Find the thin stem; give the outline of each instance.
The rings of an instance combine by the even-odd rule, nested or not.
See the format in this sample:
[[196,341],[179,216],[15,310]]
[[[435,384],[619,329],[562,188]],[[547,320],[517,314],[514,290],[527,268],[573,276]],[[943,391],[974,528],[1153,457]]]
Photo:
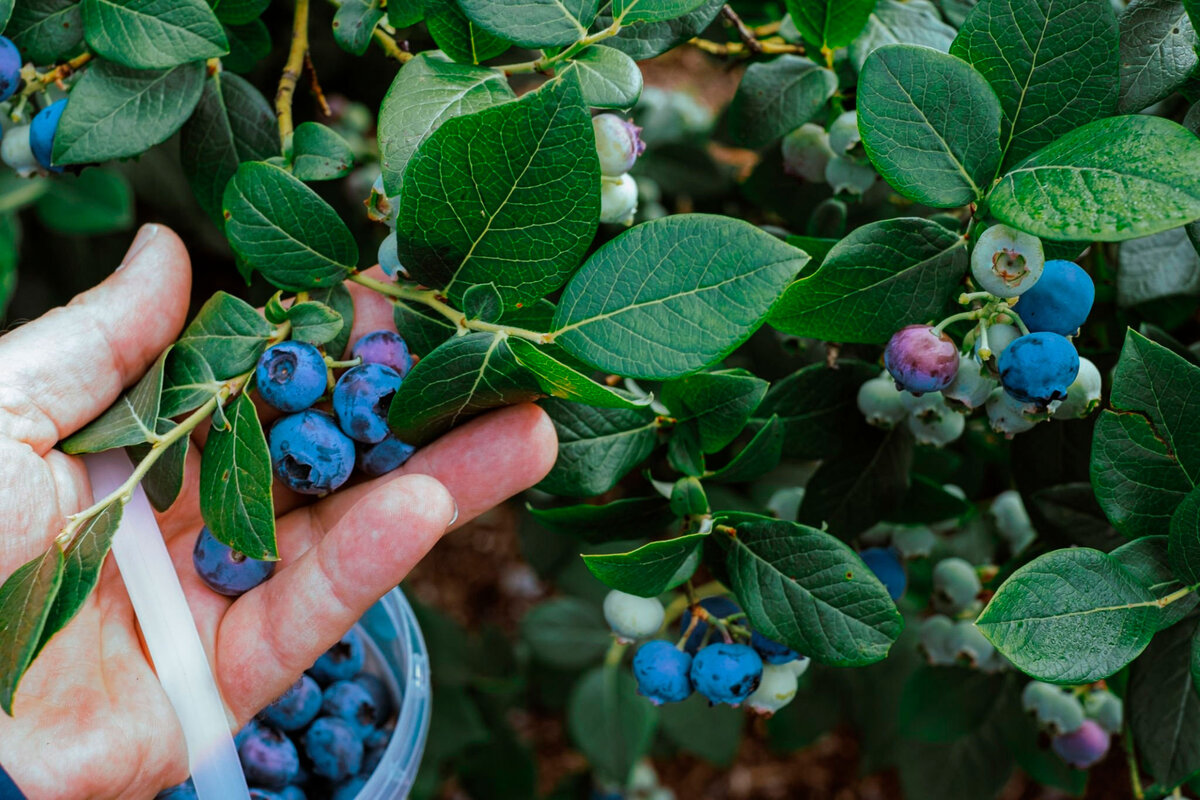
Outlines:
[[676,644],[676,648],[682,652],[685,648],[686,642],[690,637],[700,621],[698,614],[692,614],[689,620],[689,624]]
[[977,329],[980,331],[979,338],[979,348],[978,352],[981,359],[986,360],[990,358],[992,354],[990,350],[987,331],[988,326],[985,324],[980,324]]
[[[736,42],[722,43],[700,38],[693,38],[687,43],[712,55],[723,56],[742,55],[752,51],[742,42]],[[801,45],[765,40],[758,40],[759,52],[766,55],[783,54],[805,54],[805,48]]]
[[1017,312],[1015,312],[1010,306],[1002,312],[1011,318],[1023,335],[1029,335],[1030,331]]
[[325,360],[326,366],[333,369],[344,368],[348,368],[358,366],[363,362],[360,356],[349,360],[342,361],[336,360],[327,355],[326,354]]
[[1171,594],[1158,599],[1155,603],[1158,607],[1163,608],[1185,598],[1200,588],[1200,584],[1183,588]]
[[1134,743],[1131,730],[1127,727],[1122,738],[1123,743],[1126,753],[1132,791],[1135,800],[1144,800],[1145,796],[1143,787],[1140,778]]
[[375,40],[385,52],[387,56],[396,60],[403,64],[412,59],[414,54],[404,49],[396,42],[394,38],[383,29],[377,25],[372,34]]
[[604,661],[604,667],[611,669],[616,668],[620,663],[628,646],[629,645],[618,640],[614,639],[607,652]]
[[499,67],[505,75],[546,72],[550,68],[557,63],[568,59],[574,56],[591,45],[609,38],[617,34],[621,29],[621,19],[617,17],[609,27],[590,35],[584,37],[555,55],[551,56],[543,56],[536,60],[507,65],[503,65]]
[[980,310],[973,310],[952,315],[946,318],[933,328],[934,333],[940,335],[944,329],[955,322],[971,320],[975,320],[979,318],[980,314]]
[[288,57],[281,76],[275,99],[275,108],[279,127],[281,144],[287,150],[294,128],[292,110],[292,103],[297,83],[302,73],[306,54],[308,50],[308,36],[309,0],[295,0],[291,43]]
[[35,93],[42,91],[51,84],[57,84],[75,72],[94,58],[90,51],[85,51],[79,55],[43,73],[34,72],[32,76],[26,77],[26,84],[21,93],[22,97],[27,97]]
[[975,292],[965,292],[959,295],[957,302],[960,304],[966,305],[975,300],[989,300],[992,296],[989,292],[983,291],[977,291]]
[[722,8],[720,13],[727,22],[734,27],[739,37],[746,46],[748,50],[754,53],[763,53],[762,46],[756,37],[755,33],[747,27],[738,14],[734,11],[730,5],[726,4]]

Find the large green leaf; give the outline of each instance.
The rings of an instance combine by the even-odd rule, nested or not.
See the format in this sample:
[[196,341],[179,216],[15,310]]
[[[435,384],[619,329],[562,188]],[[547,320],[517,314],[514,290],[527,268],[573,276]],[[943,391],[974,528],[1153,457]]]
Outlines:
[[700,563],[700,549],[709,534],[695,533],[672,539],[652,542],[627,553],[582,555],[584,563],[595,577],[612,589],[643,597],[655,597],[680,585],[691,578]]
[[734,591],[755,630],[818,661],[837,666],[863,666],[883,659],[903,628],[903,620],[882,584],[851,548],[827,533],[807,526],[750,514],[722,514],[718,516],[712,537],[724,555],[724,568]]
[[587,376],[555,358],[549,353],[522,339],[510,338],[506,343],[514,358],[531,373],[545,394],[565,400],[606,408],[635,408],[649,404],[650,399],[638,400],[594,381]]
[[1119,241],[1164,231],[1200,218],[1200,140],[1182,126],[1164,118],[1138,115],[1101,119],[1076,129],[1037,152],[1006,174],[987,197],[990,212],[998,219],[1029,233],[1051,239]]
[[778,416],[772,416],[758,430],[750,441],[732,458],[725,465],[714,471],[705,473],[705,479],[718,482],[735,483],[751,482],[774,469],[782,460],[785,437],[785,428]]
[[660,22],[676,18],[694,11],[704,0],[611,0],[611,13],[624,25],[639,22]]
[[1060,684],[1090,683],[1114,674],[1140,654],[1155,632],[1158,616],[1154,596],[1113,557],[1088,547],[1050,552],[1019,568],[1000,588],[975,623],[987,638],[1021,670],[1040,680]]
[[886,433],[860,427],[861,432],[838,453],[837,457],[825,459],[809,481],[799,512],[799,521],[816,526],[827,525],[829,530],[841,539],[848,540],[900,508],[909,490],[913,450],[913,440],[906,427],[902,426]]
[[11,716],[13,712],[13,698],[19,683],[41,644],[41,637],[55,597],[61,586],[64,567],[63,551],[53,542],[47,551],[21,566],[0,585],[0,708]]
[[956,34],[956,30],[945,23],[935,6],[928,0],[877,0],[875,9],[870,15],[866,26],[850,45],[849,51],[850,59],[856,69],[861,70],[868,56],[880,47],[892,44],[908,44],[919,45],[947,53]]
[[154,69],[172,67],[189,62],[222,56],[228,52],[228,42],[219,21],[206,0],[83,0],[82,7],[85,37],[96,54],[110,61],[136,69]]
[[230,53],[222,59],[222,68],[237,73],[250,73],[258,63],[269,55],[271,48],[270,32],[260,18],[243,25],[225,25],[224,29],[230,46]]
[[211,4],[219,20],[226,25],[245,25],[258,19],[269,6],[271,0],[213,0]]
[[1146,652],[1132,667],[1126,702],[1126,715],[1137,749],[1149,773],[1163,786],[1175,786],[1200,772],[1200,687],[1190,669],[1200,618],[1193,618],[1190,623],[1181,624],[1157,636]]
[[464,14],[457,0],[423,0],[427,29],[439,48],[456,62],[471,64],[478,64],[503,53],[510,47],[510,43],[490,33],[476,24]]
[[217,292],[207,301],[181,335],[168,360],[161,416],[174,416],[197,407],[203,400],[196,402],[197,392],[210,396],[215,392],[206,390],[212,380],[224,380],[246,372],[253,368],[259,356],[266,347],[273,328],[253,307],[240,299],[224,292]]
[[[724,5],[724,0],[705,0],[689,13],[659,22],[646,22],[622,27],[616,35],[606,40],[605,44],[621,51],[635,60],[645,60],[661,54],[698,35],[709,26]],[[597,27],[607,28],[612,25],[611,8],[603,8],[597,22]]]
[[348,175],[355,165],[355,159],[352,149],[342,136],[327,126],[307,120],[295,128],[293,140],[292,173],[302,181],[330,180]]
[[864,28],[875,6],[875,0],[787,0],[786,5],[793,24],[805,41],[819,49],[833,50],[849,44]]
[[528,511],[538,524],[554,532],[575,537],[591,544],[601,544],[612,541],[659,537],[667,526],[677,518],[663,497],[625,498],[601,505],[582,504],[541,509],[527,506]]
[[599,662],[612,642],[612,635],[601,612],[595,605],[575,597],[561,597],[548,600],[533,607],[521,620],[521,635],[535,658],[558,669],[575,670],[587,668]]
[[677,425],[692,428],[702,452],[709,454],[718,452],[732,442],[743,429],[767,392],[767,382],[741,369],[698,373],[694,375],[663,383],[661,399],[675,416]]
[[655,447],[660,422],[649,409],[602,409],[548,398],[540,403],[554,422],[558,440],[558,458],[552,470],[538,487],[553,494],[580,497],[593,496],[608,491],[626,474],[645,459]]
[[242,394],[226,409],[227,427],[213,426],[205,445],[200,473],[200,508],[206,524],[216,538],[246,556],[257,559],[276,559],[275,515],[272,503],[272,471],[267,442],[253,402],[248,394]]
[[[1163,598],[1185,587],[1171,567],[1168,537],[1160,535],[1142,537],[1122,545],[1111,551],[1110,555],[1115,559],[1156,598]],[[1194,593],[1157,610],[1156,630],[1163,630],[1179,622],[1200,602],[1200,597]],[[1185,501],[1181,509],[1188,505]]]
[[89,66],[73,89],[53,141],[53,163],[58,164],[87,163],[139,155],[151,147],[164,141],[177,131],[189,117],[200,99],[206,70],[203,62],[194,62],[163,70],[136,70],[107,61],[101,60]]
[[932,221],[916,218],[900,218],[869,223],[856,229],[831,250],[819,269],[788,287],[768,320],[772,326],[787,333],[839,342],[884,343],[903,325],[934,320],[961,288],[959,283],[968,266],[966,239]]
[[724,767],[730,766],[736,758],[743,736],[743,729],[746,723],[746,714],[741,709],[723,705],[712,705],[699,693],[695,693],[682,703],[665,704],[659,708],[662,731],[680,750],[697,756],[712,764]]
[[1168,551],[1169,560],[1175,575],[1192,587],[1200,586],[1200,486],[1191,491],[1175,511],[1171,517]]
[[1116,18],[1109,0],[981,0],[968,15],[949,51],[972,65],[991,85],[1002,105],[1001,143],[1004,165],[1011,165],[1081,125],[1111,114],[1116,104],[1118,63]]
[[39,220],[53,231],[78,235],[98,235],[131,228],[134,221],[134,207],[133,190],[123,174],[114,170],[98,167],[86,169],[77,176],[57,176],[35,205]]
[[858,90],[858,120],[864,146],[875,167],[894,189],[915,201],[939,208],[958,207],[982,198],[1000,164],[1001,105],[986,80],[962,59],[924,47],[909,45],[891,45],[877,49],[862,66]]
[[555,340],[570,353],[602,370],[632,377],[667,379],[692,372],[726,357],[760,325],[785,284],[795,276],[808,260],[805,254],[745,222],[725,217],[686,213],[639,224],[609,242],[593,254],[566,287],[554,318]]
[[159,357],[151,368],[134,387],[125,393],[101,416],[62,442],[61,447],[64,452],[73,454],[95,452],[152,441],[156,438],[165,362],[169,354],[169,350]]
[[346,0],[336,11],[332,24],[334,39],[341,48],[352,54],[361,56],[366,52],[378,23],[383,17],[385,12],[379,0]]
[[584,50],[573,60],[581,85],[584,102],[591,107],[610,108],[627,108],[633,106],[640,96],[643,84],[642,73],[632,58],[611,46],[593,45]]
[[15,4],[15,0],[0,0],[0,32],[3,32],[10,18]]
[[1196,32],[1181,0],[1133,0],[1121,15],[1119,56],[1120,70],[1120,91],[1117,110],[1122,113],[1135,113],[1169,96],[1186,82],[1198,63],[1196,49]]
[[83,605],[97,584],[101,570],[122,516],[123,504],[118,501],[107,506],[78,530],[74,539],[64,552],[62,579],[46,619],[37,648],[39,652],[54,634],[66,626]]
[[1117,274],[1117,301],[1119,306],[1128,307],[1155,300],[1183,295],[1200,295],[1200,257],[1189,239],[1185,228],[1175,228],[1149,236],[1125,241],[1119,245],[1119,268]]
[[617,668],[596,667],[585,674],[572,691],[567,708],[567,726],[573,739],[593,767],[608,780],[624,785],[633,767],[650,749],[658,723],[658,713],[654,706],[637,694],[635,680],[626,672]]
[[357,265],[358,249],[352,234],[331,206],[294,176],[279,167],[262,162],[249,162],[241,165],[226,187],[223,199],[226,235],[238,256],[278,288],[292,290],[327,287],[342,281]]
[[13,6],[8,25],[4,32],[18,47],[24,58],[39,64],[51,63],[78,45],[83,39],[84,30],[81,4],[76,0],[22,0]]
[[599,212],[599,163],[594,146],[590,116],[582,101],[577,77],[572,70],[519,100],[448,120],[415,152],[405,172],[396,227],[399,258],[414,279],[440,289],[457,301],[471,284],[494,283],[508,306],[539,299],[560,286],[577,267],[595,233]]
[[812,119],[824,106],[837,88],[837,75],[802,56],[783,55],[771,61],[752,64],[744,73],[729,109],[729,133],[735,143],[757,148],[768,144]]
[[754,415],[756,423],[776,415],[783,427],[783,452],[791,458],[816,459],[832,455],[839,449],[846,431],[855,429],[863,419],[856,405],[857,391],[863,382],[880,374],[877,365],[851,359],[842,359],[834,369],[823,363],[809,365],[773,384]]
[[472,22],[493,34],[523,47],[531,48],[560,47],[572,44],[586,36],[600,5],[599,0],[458,0],[459,5]]

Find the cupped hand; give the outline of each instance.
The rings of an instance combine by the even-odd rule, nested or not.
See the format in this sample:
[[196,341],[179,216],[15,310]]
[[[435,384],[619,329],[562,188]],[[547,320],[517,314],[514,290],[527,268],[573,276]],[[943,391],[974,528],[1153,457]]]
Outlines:
[[[235,600],[213,593],[196,575],[190,554],[202,523],[198,505],[199,440],[189,449],[184,490],[159,522],[215,672],[234,730],[285,690],[377,600],[397,584],[443,534],[543,478],[556,457],[553,426],[537,406],[523,405],[498,411],[468,423],[422,449],[400,470],[313,502],[275,487],[280,563],[271,579]],[[120,268],[103,283],[0,340],[0,580],[48,547],[68,516],[94,501],[83,462],[54,449],[56,443],[96,417],[137,380],[181,330],[187,313],[191,278],[188,254],[176,234],[160,225],[142,228]],[[0,714],[0,762],[30,798],[147,798],[187,777],[187,759],[181,730],[140,641],[136,619],[113,558],[106,562],[96,590],[68,626],[53,637],[20,683],[12,718]],[[356,302],[355,336],[392,324],[390,305],[374,293],[352,286]]]

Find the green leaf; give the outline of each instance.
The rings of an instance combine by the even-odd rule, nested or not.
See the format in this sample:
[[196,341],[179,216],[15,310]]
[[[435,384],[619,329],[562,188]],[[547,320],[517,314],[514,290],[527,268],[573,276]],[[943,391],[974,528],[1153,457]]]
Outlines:
[[346,351],[352,331],[355,313],[354,300],[345,284],[340,284],[329,289],[310,291],[310,299],[326,305],[340,316],[342,323],[340,330],[336,335],[324,343],[325,351],[335,358],[341,358]]
[[217,539],[250,558],[273,560],[278,558],[272,491],[271,461],[265,436],[250,396],[243,393],[226,408],[228,427],[222,428],[214,424],[205,445],[200,472],[200,508],[206,524]]
[[97,584],[101,570],[122,516],[123,504],[114,501],[81,527],[64,553],[61,584],[54,596],[34,655],[41,650],[54,634],[66,626],[81,608]]
[[580,52],[573,60],[580,82],[584,103],[589,106],[603,108],[629,108],[636,104],[641,94],[643,83],[642,73],[632,58],[611,46],[593,45]]
[[389,423],[394,433],[404,441],[419,446],[480,411],[531,400],[543,395],[537,383],[514,358],[506,337],[498,334],[473,333],[448,340],[419,361],[393,396],[389,414]]
[[271,0],[214,0],[212,4],[217,17],[223,24],[231,26],[245,25],[258,19],[269,6]]
[[659,22],[676,18],[695,10],[703,0],[611,0],[611,13],[613,17],[620,20],[622,26],[637,22]]
[[331,206],[298,179],[281,168],[261,162],[250,162],[241,165],[225,190],[223,200],[226,234],[236,254],[278,288],[295,291],[328,286],[341,282],[357,265],[358,249],[352,234]]
[[591,544],[600,544],[611,541],[658,537],[676,517],[662,497],[626,498],[602,505],[583,504],[541,509],[527,506],[528,511],[540,525],[556,533],[573,536]]
[[[238,298],[223,292],[217,292],[208,300],[182,333],[174,350],[191,349],[190,357],[198,358],[206,364],[205,381],[210,374],[215,380],[225,380],[248,371],[253,368],[274,330],[253,307]],[[186,410],[164,401],[163,416],[173,416]],[[195,383],[196,369],[187,369],[187,382]],[[171,379],[167,381],[167,386],[175,386],[175,369],[168,369]]]
[[[1163,598],[1182,588],[1184,584],[1173,572],[1170,562],[1168,536],[1146,536],[1124,544],[1111,551],[1110,555],[1115,559],[1156,598]],[[1192,594],[1157,610],[1156,631],[1161,631],[1179,622],[1200,602],[1200,596]]]
[[734,143],[754,148],[765,146],[812,119],[825,105],[837,88],[837,78],[834,73],[803,57],[785,54],[771,61],[751,64],[744,74],[729,109],[729,132]]
[[[874,166],[894,189],[917,202],[940,208],[958,207],[982,198],[1000,164],[1000,103],[986,80],[964,60],[920,46],[891,45],[877,49],[861,68],[858,92],[858,118],[862,141]],[[970,102],[954,102],[953,98],[970,98]]]
[[941,483],[922,475],[914,474],[909,488],[900,507],[894,512],[886,516],[887,521],[902,524],[932,524],[961,518],[973,510],[974,506],[959,496],[947,491]]
[[159,69],[225,55],[228,51],[228,43],[219,21],[205,0],[82,0],[82,10],[85,38],[96,54],[110,61],[135,69]]
[[16,287],[20,243],[22,236],[22,231],[17,215],[12,213],[2,213],[0,217],[0,318],[4,315]]
[[295,176],[303,181],[314,181],[335,179],[348,175],[355,165],[354,155],[350,147],[340,135],[330,128],[322,124],[310,121],[302,123],[294,130],[292,171]]
[[129,229],[134,222],[133,193],[129,183],[121,173],[101,168],[88,168],[77,176],[63,175],[50,182],[49,188],[38,200],[35,206],[39,219],[49,228],[58,232],[76,235],[96,235]]
[[857,407],[857,392],[862,383],[879,375],[878,365],[850,359],[841,359],[834,369],[823,363],[809,365],[773,384],[755,413],[755,423],[776,415],[782,424],[784,438],[783,453],[789,457],[808,460],[822,458],[833,454],[840,448],[844,432],[860,425],[863,416]]
[[1200,141],[1185,128],[1164,118],[1138,115],[1103,119],[1078,128],[1037,152],[1007,173],[987,197],[990,213],[998,219],[1031,234],[1054,239],[1120,241],[1175,228],[1200,217]]
[[42,633],[63,579],[64,563],[63,552],[53,542],[47,551],[21,566],[0,585],[0,708],[12,717],[14,696],[20,681],[40,646]]
[[507,344],[514,358],[532,374],[544,393],[553,397],[603,408],[636,408],[648,405],[652,398],[636,399],[598,383],[525,340],[516,338],[508,338]]
[[1006,580],[975,623],[987,638],[1021,670],[1040,680],[1060,684],[1086,684],[1112,675],[1139,655],[1153,636],[1158,618],[1154,597],[1115,558],[1088,547],[1050,552],[1021,567]]
[[869,223],[856,229],[830,250],[819,270],[789,286],[770,315],[769,324],[786,333],[831,341],[883,344],[903,325],[933,320],[961,290],[960,283],[969,263],[965,238],[927,219],[900,218]]
[[463,312],[468,320],[477,320],[487,322],[496,322],[500,317],[503,310],[503,302],[499,292],[493,283],[473,285],[464,292],[461,303]]
[[599,610],[592,604],[580,599],[571,597],[558,597],[535,606],[521,619],[521,636],[536,659],[558,669],[577,670],[593,665],[602,659],[612,640],[612,634]]
[[424,7],[427,28],[438,47],[455,61],[462,63],[477,64],[501,54],[510,48],[510,43],[493,35],[477,25],[465,15],[456,0],[425,0]]
[[[192,347],[189,343],[181,341],[172,347],[167,357],[159,415],[160,419],[169,419],[197,408],[221,390],[222,382],[216,379],[209,363],[202,352]],[[265,344],[263,340],[256,350],[260,353]]]
[[81,5],[77,0],[22,0],[13,6],[11,16],[4,32],[18,47],[24,59],[40,64],[51,63],[80,44],[83,39],[84,30]]
[[[141,485],[153,507],[159,511],[165,511],[172,506],[182,490],[187,456],[190,439],[185,435],[171,446],[152,464],[142,481]],[[139,463],[151,450],[150,445],[137,445],[127,448],[127,452],[134,461]],[[157,429],[160,434],[168,433],[176,425],[171,421],[160,416]]]
[[378,0],[346,0],[336,11],[332,24],[334,39],[342,49],[355,55],[362,55],[366,52],[378,22],[382,19],[385,13]]
[[707,533],[695,533],[672,539],[652,542],[628,553],[583,555],[583,561],[594,576],[612,589],[643,597],[655,597],[680,585],[692,577],[700,563],[700,548],[708,537]]
[[1200,442],[1197,438],[1197,422],[1200,418],[1200,368],[1132,330],[1128,334],[1115,371],[1109,409],[1102,411],[1095,428],[1091,460],[1091,482],[1103,511],[1118,531],[1130,538],[1167,532],[1172,514],[1200,482]]
[[602,409],[548,398],[540,404],[549,415],[555,426],[559,448],[557,461],[549,474],[538,486],[543,490],[555,494],[580,497],[602,494],[612,488],[622,477],[646,458],[656,446],[659,423],[653,412],[646,409]]
[[291,338],[317,345],[323,345],[331,341],[341,333],[344,323],[340,314],[323,303],[310,301],[293,304],[288,312],[288,318],[292,324]]
[[658,724],[658,713],[654,706],[636,693],[636,682],[627,672],[614,668],[596,667],[585,674],[572,691],[567,707],[567,725],[572,738],[594,768],[604,777],[623,785],[635,763],[649,751]]
[[1115,107],[1118,81],[1117,22],[1109,0],[981,0],[968,15],[949,51],[972,65],[990,83],[1002,107],[1001,144],[1004,165],[1008,167],[1077,127],[1112,114]]
[[441,290],[456,302],[471,284],[494,282],[508,306],[533,301],[558,288],[578,265],[594,235],[599,215],[599,168],[589,114],[582,101],[577,77],[565,74],[519,100],[446,121],[415,153],[405,172],[396,227],[399,258],[414,279]]
[[417,24],[423,20],[425,12],[423,0],[392,0],[386,4],[387,8],[389,24],[396,28],[406,28]]
[[825,48],[831,51],[849,44],[863,30],[875,6],[875,0],[787,0],[785,4],[793,24],[804,40],[819,49]]
[[1127,6],[1120,19],[1120,93],[1116,111],[1123,113],[1135,113],[1169,96],[1186,82],[1198,63],[1196,49],[1196,33],[1182,1],[1178,0],[1135,0]]
[[[750,514],[721,514],[712,537],[724,554],[724,567],[731,586],[754,628],[772,639],[785,644],[818,661],[837,666],[861,666],[882,660],[903,629],[903,620],[881,583],[851,548],[830,535],[810,527]],[[725,526],[733,527],[735,533],[725,532]]]
[[15,4],[15,0],[0,0],[0,32],[3,32],[12,14],[13,8]]
[[878,0],[866,26],[851,44],[849,55],[856,70],[861,70],[868,56],[878,48],[892,44],[911,44],[930,48],[944,53],[948,52],[956,34],[956,30],[943,22],[935,6],[927,0]]
[[741,741],[747,715],[742,710],[723,705],[711,706],[701,694],[695,693],[682,703],[669,703],[659,707],[662,731],[679,749],[697,756],[717,766],[730,766],[736,758]]
[[[694,10],[684,15],[658,22],[647,22],[621,27],[616,35],[606,40],[606,45],[616,48],[637,61],[648,59],[661,54],[700,34],[711,24],[724,4],[724,0],[704,0]],[[606,28],[612,25],[611,7],[602,9],[596,26]]]
[[60,446],[64,453],[73,454],[95,452],[156,440],[165,361],[169,351],[158,358],[150,369],[133,388],[126,392],[103,414],[85,427],[63,441]]
[[1117,304],[1125,308],[1149,301],[1176,296],[1200,294],[1200,259],[1184,228],[1174,228],[1150,236],[1124,241],[1119,246],[1119,269],[1117,273]]
[[866,429],[834,458],[825,459],[809,481],[799,512],[799,520],[811,525],[827,525],[829,530],[841,539],[848,540],[900,508],[909,490],[913,450],[912,437],[904,426],[885,433]]
[[767,382],[743,370],[722,370],[701,373],[664,383],[662,387],[662,400],[675,416],[677,424],[695,427],[701,451],[708,454],[716,453],[732,442],[743,429],[767,392]]
[[999,700],[999,686],[1004,680],[1002,676],[960,667],[922,666],[912,673],[904,686],[899,708],[899,722],[905,737],[932,743],[949,743],[969,735],[985,723]]
[[398,332],[406,341],[412,351],[419,354],[431,352],[444,342],[453,337],[457,331],[457,327],[445,317],[424,305],[414,303],[410,305],[400,300],[393,300],[393,320]]
[[459,5],[468,18],[480,27],[501,38],[526,48],[560,47],[572,44],[586,36],[600,5],[599,0],[458,0]]
[[224,30],[229,42],[230,53],[222,59],[223,68],[236,73],[248,73],[263,59],[269,55],[271,48],[270,33],[261,19],[256,19],[244,25],[225,25]]
[[1190,586],[1200,586],[1200,487],[1196,487],[1186,496],[1172,515],[1170,525],[1168,553],[1170,565],[1175,575]]
[[1195,619],[1189,624],[1182,624],[1160,634],[1132,667],[1126,702],[1126,717],[1137,749],[1148,772],[1162,785],[1174,787],[1200,771],[1200,687],[1191,669],[1198,627]]
[[457,116],[466,115],[512,99],[514,95],[502,73],[495,70],[453,63],[431,53],[422,53],[412,59],[400,69],[384,97],[379,113],[378,130],[381,164],[386,192],[391,195],[399,194],[405,169],[417,147],[447,120]]
[[151,147],[164,141],[177,131],[189,117],[200,99],[206,70],[203,62],[194,62],[163,70],[137,70],[101,60],[89,66],[74,87],[53,141],[53,163],[62,165],[94,162],[139,155]]
[[639,224],[609,242],[594,253],[566,286],[554,318],[555,338],[568,352],[604,371],[634,377],[661,379],[681,376],[714,363],[729,354],[761,324],[784,285],[794,277],[808,260],[806,255],[744,221],[717,216],[684,213]]
[[723,467],[707,475],[706,479],[718,482],[733,483],[751,482],[775,468],[782,458],[785,438],[785,425],[776,414],[770,417],[743,449]]

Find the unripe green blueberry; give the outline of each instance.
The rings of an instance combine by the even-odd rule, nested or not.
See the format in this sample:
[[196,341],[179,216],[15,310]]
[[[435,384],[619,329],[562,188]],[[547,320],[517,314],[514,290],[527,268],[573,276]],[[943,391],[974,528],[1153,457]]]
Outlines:
[[973,622],[968,620],[961,620],[955,623],[952,639],[953,650],[957,658],[975,667],[985,664],[993,658],[995,649]]
[[1019,554],[1035,540],[1036,534],[1019,493],[1014,490],[1006,490],[995,497],[988,512],[994,521],[997,533],[1007,544],[1014,555]]
[[763,666],[762,677],[758,687],[746,700],[747,705],[756,713],[768,717],[787,705],[795,698],[798,688],[797,674],[794,669],[787,665],[778,665],[767,663]]
[[11,128],[4,132],[3,138],[0,142],[0,158],[3,162],[22,176],[27,176],[37,171],[39,167],[37,160],[32,151],[29,125],[19,125]]
[[961,558],[953,557],[941,560],[934,568],[932,576],[933,589],[931,599],[934,609],[952,616],[961,613],[973,604],[982,588],[978,574],[973,565]]
[[895,383],[886,372],[879,377],[866,381],[860,386],[857,396],[857,405],[868,423],[874,426],[886,429],[891,429],[908,415],[908,411],[904,404],[901,391],[896,388]]
[[977,339],[975,345],[975,355],[980,361],[985,362],[993,368],[1001,355],[1011,343],[1021,336],[1020,330],[1014,325],[1006,323],[994,323],[987,327],[988,348],[987,346],[986,356],[982,346],[982,337]]
[[961,414],[956,413],[946,408],[943,413],[920,415],[910,415],[906,421],[918,444],[929,445],[940,448],[960,438],[965,428],[965,417]]
[[788,174],[812,183],[822,183],[826,181],[826,167],[835,154],[829,144],[829,133],[821,126],[811,123],[806,123],[784,137],[781,147],[784,171]]
[[663,623],[665,612],[661,602],[656,598],[645,598],[615,590],[608,593],[603,602],[603,610],[606,621],[619,640],[632,641],[650,636],[656,633]]
[[638,193],[636,181],[628,173],[614,178],[602,178],[601,189],[601,199],[600,222],[628,225],[632,224],[637,207]]
[[1075,380],[1068,388],[1067,396],[1054,410],[1052,416],[1056,419],[1086,418],[1099,406],[1102,394],[1102,377],[1096,365],[1088,359],[1081,356],[1079,360],[1079,371]]
[[1094,720],[1105,730],[1112,735],[1121,732],[1123,721],[1123,701],[1111,692],[1102,689],[1089,692],[1084,700],[1084,709],[1086,716]]
[[862,195],[872,188],[878,176],[875,170],[869,162],[862,162],[840,155],[836,155],[828,161],[825,170],[825,179],[830,185],[835,194],[843,192],[854,195]]
[[942,390],[943,396],[949,401],[960,404],[967,409],[974,409],[983,406],[998,383],[972,354],[960,354],[959,367],[952,382]]
[[956,664],[955,633],[955,625],[953,620],[943,614],[936,614],[922,621],[918,632],[919,640],[919,648],[924,654],[930,664],[936,666],[948,666]]
[[592,119],[596,145],[602,176],[618,177],[628,172],[633,166],[637,158],[645,149],[645,144],[639,137],[640,128],[615,114],[605,113],[598,115]]
[[972,276],[981,289],[1001,298],[1017,297],[1036,283],[1044,267],[1044,255],[1041,242],[1038,238],[1007,226],[998,224],[986,229],[977,238],[971,259]]
[[1010,439],[1016,434],[1025,432],[1033,428],[1039,420],[1033,415],[1034,410],[1014,398],[1001,388],[997,388],[992,393],[985,405],[990,424],[993,431]]
[[912,415],[926,417],[937,417],[950,412],[940,391],[932,391],[917,395],[907,391],[901,391],[901,400],[907,412]]
[[864,156],[856,111],[851,110],[843,113],[836,118],[829,128],[828,135],[828,142],[831,149],[835,154],[842,155]]
[[1073,732],[1081,727],[1085,719],[1084,710],[1077,697],[1071,692],[1060,687],[1038,681],[1031,681],[1022,691],[1022,707],[1028,713],[1034,714],[1042,727],[1057,735]]
[[937,542],[937,537],[930,527],[923,525],[897,527],[892,536],[891,543],[904,559],[908,560],[930,556]]

